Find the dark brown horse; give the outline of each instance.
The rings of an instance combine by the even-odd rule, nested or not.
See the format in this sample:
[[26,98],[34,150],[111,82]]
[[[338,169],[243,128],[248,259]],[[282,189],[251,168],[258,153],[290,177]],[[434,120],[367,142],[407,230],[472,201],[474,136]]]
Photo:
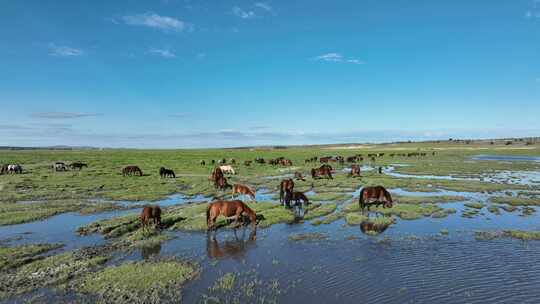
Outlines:
[[255,195],[254,191],[247,186],[240,184],[234,184],[232,187],[232,196],[234,199],[234,195],[237,193],[243,195],[249,195],[252,200],[255,200]]
[[325,177],[331,179],[333,179],[331,172],[332,170],[327,166],[324,165],[319,168],[314,168],[311,170],[311,174],[313,179]]
[[245,161],[244,162],[245,167],[246,166],[250,166],[252,162],[251,160],[247,160]]
[[382,204],[384,208],[390,208],[394,205],[390,194],[384,187],[380,186],[373,186],[371,187],[365,187],[361,190],[359,200],[360,209],[363,211],[367,205],[368,211],[371,204],[377,207]]
[[153,220],[154,225],[159,229],[161,228],[161,209],[159,206],[155,205],[156,206],[145,206],[141,212],[140,217],[141,226],[143,229],[148,228],[149,223],[150,225],[150,220],[154,219]]
[[218,181],[222,178],[224,178],[224,175],[222,170],[221,170],[219,167],[219,166],[214,168],[209,178],[209,180],[213,182],[216,189],[217,187],[218,189]]
[[292,192],[294,188],[294,182],[293,180],[289,178],[290,179],[285,179],[281,181],[280,186],[280,194],[279,198],[281,203],[284,203],[285,195],[286,192],[288,191]]
[[143,174],[142,170],[137,166],[126,166],[122,171],[123,176],[127,176],[136,175],[142,176]]
[[354,177],[360,177],[361,175],[361,171],[360,166],[356,165],[352,165],[351,167],[351,171],[349,175],[349,176]]
[[89,167],[88,166],[86,163],[78,162],[74,162],[69,165],[69,166],[72,170],[76,169],[81,170],[85,167]]
[[227,179],[223,176],[222,176],[216,180],[214,184],[215,188],[222,190],[225,190],[232,187],[227,181]]
[[6,164],[3,164],[0,168],[0,174],[7,174],[8,172],[8,166],[10,165]]
[[305,181],[305,179],[301,173],[297,171],[294,174],[294,178],[298,180]]
[[291,201],[295,201],[295,204],[298,205],[303,202],[304,204],[308,205],[310,204],[309,200],[305,195],[304,193],[300,192],[291,191],[287,191],[287,192],[285,196],[285,205],[288,207],[290,207],[290,203]]
[[249,218],[251,224],[254,228],[257,224],[257,216],[255,212],[246,205],[246,204],[239,200],[225,201],[227,200],[218,200],[209,204],[206,211],[206,217],[208,230],[215,230],[215,222],[219,215],[223,215],[227,219],[234,219],[237,228],[240,224],[240,221],[245,217]]

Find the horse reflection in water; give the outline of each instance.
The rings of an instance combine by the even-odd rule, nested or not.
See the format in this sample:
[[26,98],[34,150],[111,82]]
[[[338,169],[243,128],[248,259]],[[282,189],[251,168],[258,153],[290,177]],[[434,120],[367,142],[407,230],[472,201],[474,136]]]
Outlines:
[[392,224],[390,223],[378,223],[368,216],[368,219],[361,222],[360,225],[360,229],[364,234],[371,235],[377,235],[382,233]]
[[160,254],[161,248],[161,244],[158,244],[154,246],[145,246],[140,248],[140,251],[142,258],[146,260],[152,258],[153,256],[157,256]]
[[246,229],[244,229],[240,239],[234,229],[234,240],[226,240],[220,243],[212,236],[210,232],[207,235],[207,254],[209,258],[232,258],[239,259],[243,258],[246,252],[251,248],[255,247],[256,237],[256,230],[252,230],[247,238],[245,238]]

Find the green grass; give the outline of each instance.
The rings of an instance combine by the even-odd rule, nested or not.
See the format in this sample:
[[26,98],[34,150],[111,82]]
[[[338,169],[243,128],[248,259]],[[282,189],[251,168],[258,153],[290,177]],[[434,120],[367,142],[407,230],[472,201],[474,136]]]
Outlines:
[[131,303],[152,302],[161,301],[167,299],[178,301],[181,299],[181,288],[184,283],[197,277],[200,271],[198,265],[186,262],[173,260],[166,260],[164,261],[147,261],[130,263],[126,263],[118,266],[108,267],[96,273],[89,274],[82,278],[78,284],[78,290],[85,293],[97,295],[101,299],[111,302],[116,302]]
[[540,240],[540,231],[535,231],[513,230],[505,230],[501,231],[475,231],[475,238],[478,240],[491,240],[501,238],[509,238],[523,240],[523,241]]
[[484,205],[483,203],[475,202],[471,202],[469,203],[465,203],[464,206],[469,208],[478,209],[480,210],[481,209],[485,206]]
[[291,241],[319,241],[328,239],[328,236],[324,234],[320,233],[303,233],[299,234],[292,234],[287,237]]
[[444,203],[451,202],[464,201],[467,199],[462,196],[442,195],[440,196],[393,196],[393,200],[398,203],[415,204],[438,203]]
[[4,271],[11,268],[15,268],[31,262],[35,260],[39,259],[39,255],[58,248],[63,246],[60,244],[34,244],[32,245],[25,245],[10,247],[0,247],[0,271]]
[[309,220],[317,218],[328,215],[332,213],[336,210],[338,204],[334,203],[328,203],[326,204],[320,204],[320,205],[308,210],[308,212],[306,212],[304,216],[304,220]]
[[233,290],[234,287],[236,282],[236,274],[231,272],[232,273],[227,273],[221,277],[217,279],[214,285],[210,288],[212,291],[225,292]]
[[41,220],[59,214],[69,212],[78,212],[83,214],[101,212],[120,209],[122,208],[118,205],[110,203],[91,203],[86,201],[68,200],[56,200],[52,201],[39,201],[28,203],[16,203],[11,201],[0,203],[0,225],[11,225]]
[[96,256],[81,256],[73,252],[67,252],[62,254],[51,256],[43,259],[37,260],[17,268],[15,272],[4,273],[0,273],[0,280],[4,282],[0,293],[0,297],[4,298],[11,295],[19,294],[40,288],[64,284],[76,277],[88,272],[107,261],[107,257],[98,255]]
[[493,203],[506,204],[514,206],[540,206],[540,198],[532,198],[512,197],[494,197],[489,200]]

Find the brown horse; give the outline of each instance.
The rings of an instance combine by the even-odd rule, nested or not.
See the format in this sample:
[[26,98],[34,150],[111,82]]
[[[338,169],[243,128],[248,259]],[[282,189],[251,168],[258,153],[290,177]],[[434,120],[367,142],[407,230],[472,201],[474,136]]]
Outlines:
[[332,170],[327,166],[324,165],[319,168],[314,168],[311,170],[311,174],[313,179],[324,177],[331,179],[333,179],[331,172]]
[[359,200],[360,209],[363,211],[367,205],[368,211],[371,204],[377,207],[382,204],[384,208],[392,208],[393,202],[390,194],[384,187],[380,186],[373,186],[371,187],[365,187],[361,190]]
[[207,224],[208,230],[216,230],[215,223],[219,215],[222,215],[228,219],[234,219],[237,227],[240,225],[240,221],[245,217],[248,217],[253,227],[257,226],[257,217],[256,213],[240,200],[224,201],[226,200],[218,200],[209,204],[207,208],[206,213]]
[[311,204],[310,203],[308,199],[305,195],[304,193],[300,192],[291,191],[287,191],[286,195],[285,196],[285,205],[288,207],[290,207],[290,203],[291,201],[295,201],[295,204],[298,205],[302,202],[307,205]]
[[140,217],[141,227],[142,225],[143,230],[148,227],[149,223],[152,218],[155,226],[159,229],[161,228],[161,209],[159,206],[155,205],[156,206],[145,206],[141,212]]
[[254,191],[247,186],[240,184],[234,184],[232,187],[232,198],[234,198],[234,195],[237,193],[243,195],[249,195],[252,200],[255,200],[255,195]]
[[360,177],[361,175],[361,171],[360,166],[356,165],[352,165],[351,167],[351,171],[349,175],[349,176],[354,177]]
[[280,186],[280,194],[279,198],[281,203],[283,203],[284,202],[285,194],[288,191],[292,192],[294,188],[294,182],[293,180],[289,178],[290,179],[285,179],[281,181]]
[[143,174],[142,170],[137,166],[126,166],[122,171],[123,176],[129,176],[138,174],[140,176],[144,175]]

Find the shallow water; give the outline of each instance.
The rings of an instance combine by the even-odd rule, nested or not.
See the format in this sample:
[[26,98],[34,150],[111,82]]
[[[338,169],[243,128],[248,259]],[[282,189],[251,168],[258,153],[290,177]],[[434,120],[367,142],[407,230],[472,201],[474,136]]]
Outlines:
[[476,155],[470,159],[477,160],[500,161],[527,161],[540,162],[540,157],[534,156],[517,156],[497,155]]
[[489,182],[503,184],[530,185],[540,185],[540,171],[503,171],[492,173],[487,173],[483,174],[478,177],[459,177],[447,175],[424,175],[408,174],[395,172],[395,166],[391,166],[383,168],[383,173],[390,176],[398,178],[414,178],[423,179],[446,180],[471,181],[476,181]]
[[[540,212],[522,218],[519,211],[509,213],[502,210],[500,215],[492,214],[484,207],[475,218],[463,218],[464,202],[471,201],[488,203],[490,197],[508,194],[517,195],[518,191],[506,191],[491,193],[461,192],[436,189],[432,192],[412,192],[397,188],[388,190],[393,194],[405,196],[433,196],[452,195],[465,197],[465,201],[440,204],[441,208],[454,208],[457,212],[445,218],[425,218],[409,221],[399,219],[379,236],[368,236],[362,233],[359,226],[347,226],[343,219],[328,225],[313,226],[310,222],[277,225],[257,230],[256,239],[252,237],[250,228],[239,229],[236,237],[233,231],[219,231],[214,242],[206,233],[169,231],[175,238],[160,245],[135,251],[121,257],[119,261],[146,259],[153,256],[176,256],[199,262],[203,266],[200,278],[187,284],[183,290],[183,302],[195,304],[204,300],[203,295],[219,298],[223,302],[255,303],[260,301],[286,303],[308,302],[319,303],[337,302],[348,303],[536,303],[540,293],[540,264],[536,263],[540,258],[540,242],[525,242],[507,239],[480,241],[474,240],[474,231],[511,229],[540,230]],[[0,227],[0,239],[16,237],[9,244],[52,242],[64,243],[67,250],[106,242],[99,235],[77,236],[75,231],[81,225],[139,210],[133,209],[91,215],[63,214],[41,221],[18,225]],[[231,292],[214,292],[209,289],[220,276],[231,271],[237,275],[237,286],[255,281],[259,284],[253,297],[246,296],[243,287]],[[206,201],[207,197],[187,197],[176,195],[153,204],[168,206],[195,201]],[[322,233],[328,240],[290,241],[289,234]],[[275,193],[269,189],[259,189],[256,194],[256,200],[271,201]],[[52,300],[58,294],[47,288]],[[360,193],[358,189],[351,193],[355,197]],[[441,235],[441,230],[448,230],[448,235]],[[306,194],[317,194],[313,191]]]

